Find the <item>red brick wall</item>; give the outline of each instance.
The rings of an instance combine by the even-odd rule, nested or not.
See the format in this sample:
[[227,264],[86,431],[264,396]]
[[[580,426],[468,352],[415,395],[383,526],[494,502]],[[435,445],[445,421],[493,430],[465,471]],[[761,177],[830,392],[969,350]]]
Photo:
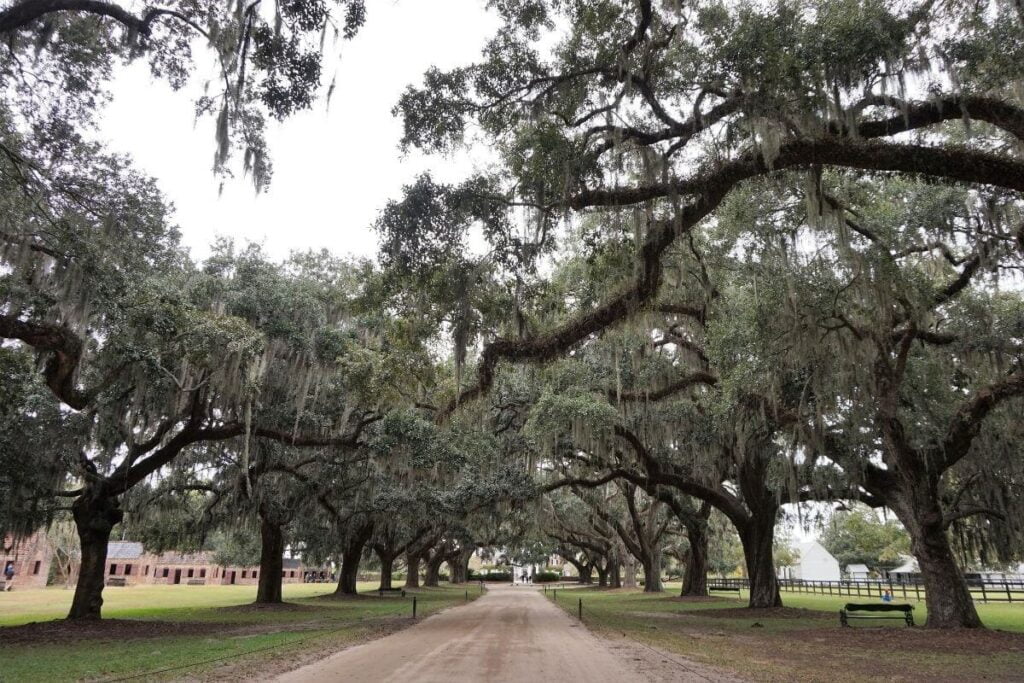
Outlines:
[[53,554],[44,532],[38,532],[26,538],[15,538],[7,535],[3,540],[3,546],[0,552],[0,580],[3,580],[2,572],[7,566],[9,562],[13,562],[15,574],[13,581],[14,588],[40,588],[45,587],[52,562]]

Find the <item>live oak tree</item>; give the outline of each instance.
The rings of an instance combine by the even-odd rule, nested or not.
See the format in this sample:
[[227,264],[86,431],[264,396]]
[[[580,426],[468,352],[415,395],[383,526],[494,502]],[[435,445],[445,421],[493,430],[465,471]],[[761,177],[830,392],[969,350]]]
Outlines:
[[[780,219],[796,240],[813,232],[819,245],[812,256],[794,245],[784,258],[762,258],[762,267],[769,278],[757,293],[760,323],[756,335],[762,343],[786,327],[785,336],[764,349],[773,359],[763,375],[782,389],[789,382],[792,398],[775,404],[779,418],[810,452],[830,458],[873,505],[889,506],[907,530],[927,588],[930,625],[975,627],[980,624],[953,553],[948,527],[972,515],[985,515],[1007,554],[1019,549],[1015,497],[995,499],[971,490],[982,472],[995,470],[1012,483],[1021,467],[1018,450],[1009,445],[1014,429],[1006,417],[1024,388],[1019,366],[1021,296],[994,288],[995,277],[1020,269],[1020,255],[1006,221],[1015,221],[1016,203],[997,192],[976,195],[963,190],[891,181],[881,184],[825,178],[821,182],[823,199],[835,208],[820,228],[812,218],[797,226]],[[802,383],[800,391],[788,376]]]
[[89,128],[110,95],[109,84],[119,65],[138,59],[146,59],[154,76],[179,89],[198,74],[205,74],[205,86],[195,105],[198,115],[212,114],[216,121],[214,169],[228,175],[231,152],[241,152],[243,168],[259,191],[268,184],[273,170],[264,134],[267,118],[282,119],[311,106],[321,94],[327,38],[352,38],[366,20],[364,0],[172,0],[133,7],[103,0],[7,0],[0,9],[0,31],[9,54],[0,67],[0,81],[5,85],[0,111],[16,120],[25,133],[31,134],[49,154],[60,156],[60,148],[51,131],[70,129],[81,135]]
[[[785,2],[758,8],[713,3],[664,4],[640,2],[501,3],[498,8],[506,22],[476,65],[427,72],[422,86],[409,88],[396,109],[405,120],[405,144],[427,150],[445,150],[481,136],[500,152],[500,161],[485,193],[495,206],[528,211],[535,254],[555,249],[557,237],[573,233],[557,226],[584,217],[590,244],[625,255],[632,268],[593,284],[594,296],[558,306],[538,297],[506,309],[494,336],[483,340],[474,382],[460,389],[445,408],[450,411],[492,388],[501,362],[548,361],[574,349],[610,325],[667,303],[691,316],[700,310],[662,298],[669,249],[716,224],[738,193],[756,185],[772,207],[797,195],[822,215],[842,212],[843,200],[826,179],[881,174],[927,179],[951,190],[966,184],[985,199],[986,228],[1009,248],[1020,224],[1017,206],[1024,179],[1019,153],[1022,113],[1019,101],[1002,85],[1020,77],[1021,36],[1019,15],[1009,4],[856,2],[845,0],[816,3],[812,13]],[[975,403],[961,404],[966,419],[948,433],[961,453],[939,468],[920,468],[903,492],[934,491],[938,475],[961,461],[981,419],[1013,392],[1016,380],[992,378]],[[939,568],[933,579],[932,626],[977,625],[948,553],[931,549],[930,543],[915,546]],[[769,385],[767,409],[737,403],[762,422],[760,450],[778,450],[782,433],[808,433],[784,409],[801,396],[795,383],[781,398]],[[890,327],[903,341],[890,337],[869,367],[897,372],[884,381],[890,408],[899,406],[901,343],[909,352],[922,337],[907,330],[913,315]],[[830,493],[821,478],[815,482],[816,497],[857,494],[858,481],[805,438],[802,445],[841,490]],[[943,516],[922,499],[896,513],[927,536],[945,538]],[[520,225],[503,228],[495,220],[494,253],[523,253]],[[766,528],[750,543],[770,568],[771,495],[754,519]],[[743,224],[741,238],[768,237],[776,227],[769,214]],[[963,231],[958,249],[970,253],[989,248],[992,236]],[[892,482],[862,491],[882,502],[897,486]],[[905,462],[930,458],[909,442]],[[776,297],[774,305],[758,309],[770,317],[785,301]],[[750,479],[760,487],[765,473],[754,467]],[[441,230],[429,221],[419,225],[421,233]],[[621,240],[622,225],[634,233],[633,241]],[[890,409],[886,434],[895,435]],[[877,270],[872,283],[891,273]],[[749,339],[757,329],[739,329]]]
[[[33,336],[36,324],[11,315],[13,336],[36,346],[49,360],[43,371],[53,394],[88,417],[90,428],[73,452],[77,457],[64,475],[79,482],[55,495],[74,498],[73,509],[82,543],[82,567],[71,614],[75,619],[99,617],[107,539],[113,526],[124,518],[119,498],[152,475],[157,475],[195,444],[241,438],[242,471],[248,470],[251,439],[272,439],[296,448],[353,446],[367,416],[352,403],[347,411],[306,413],[306,401],[322,392],[326,399],[333,374],[365,373],[365,364],[345,351],[351,331],[338,323],[347,308],[344,278],[331,288],[301,277],[286,278],[279,269],[250,252],[236,258],[226,251],[212,258],[203,274],[177,263],[136,282],[127,303],[118,297],[90,309],[91,336],[87,353],[82,353],[83,342],[69,332],[57,339],[79,351],[71,357],[45,337]],[[298,259],[293,265],[297,272],[324,269],[324,262]],[[80,390],[74,376],[99,378],[93,390]],[[258,401],[276,398],[263,414]],[[262,316],[260,307],[272,307],[277,316]],[[276,297],[290,298],[290,306],[274,305]],[[67,371],[59,384],[50,378],[57,371]],[[282,419],[281,406],[288,406],[287,422]]]
[[591,508],[592,512],[606,522],[616,534],[627,551],[640,563],[644,577],[644,592],[659,592],[663,590],[661,577],[663,557],[670,533],[674,532],[673,522],[677,519],[657,497],[646,495],[642,489],[627,481],[616,482],[611,494],[596,498],[592,495],[581,491],[577,494]]

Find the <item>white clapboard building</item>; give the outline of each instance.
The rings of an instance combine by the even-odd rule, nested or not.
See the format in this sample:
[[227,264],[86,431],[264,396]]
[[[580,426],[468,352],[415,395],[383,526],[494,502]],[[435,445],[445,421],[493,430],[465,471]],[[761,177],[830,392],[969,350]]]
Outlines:
[[810,541],[798,545],[799,558],[796,563],[779,569],[779,578],[812,581],[839,581],[841,577],[840,567],[837,559],[816,541]]

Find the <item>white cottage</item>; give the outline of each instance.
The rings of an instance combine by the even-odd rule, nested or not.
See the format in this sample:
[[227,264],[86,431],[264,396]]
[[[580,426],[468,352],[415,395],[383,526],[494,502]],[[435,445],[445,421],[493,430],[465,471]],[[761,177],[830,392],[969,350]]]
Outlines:
[[815,540],[798,545],[799,559],[794,565],[780,568],[779,573],[779,578],[813,581],[839,581],[841,577],[840,567],[837,559]]
[[920,569],[916,559],[909,556],[902,556],[903,563],[899,566],[886,572],[886,576],[891,580],[904,582],[905,581],[911,581],[920,578]]
[[866,580],[870,578],[870,571],[866,564],[851,564],[846,567],[847,577],[851,580]]

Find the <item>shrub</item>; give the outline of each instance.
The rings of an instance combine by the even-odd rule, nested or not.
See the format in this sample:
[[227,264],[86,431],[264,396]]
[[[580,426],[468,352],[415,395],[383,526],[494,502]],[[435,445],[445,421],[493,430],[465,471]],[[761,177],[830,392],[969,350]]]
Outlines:
[[470,570],[469,575],[469,579],[475,581],[512,582],[512,576],[510,572],[504,571],[497,571],[491,570],[484,572],[478,572]]
[[539,572],[534,575],[533,580],[536,583],[544,583],[557,582],[563,580],[563,578],[559,573],[547,571]]

